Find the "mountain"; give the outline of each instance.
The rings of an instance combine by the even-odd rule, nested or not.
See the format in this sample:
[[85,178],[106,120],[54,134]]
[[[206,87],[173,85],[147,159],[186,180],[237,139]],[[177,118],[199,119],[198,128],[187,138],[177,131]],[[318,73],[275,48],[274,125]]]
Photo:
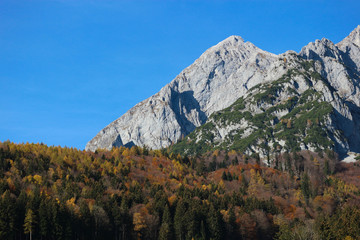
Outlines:
[[154,149],[168,146],[188,136],[173,148],[193,152],[214,148],[238,148],[248,152],[259,152],[263,156],[275,151],[284,149],[307,149],[314,150],[330,147],[342,154],[351,151],[359,152],[360,140],[359,111],[360,101],[359,91],[360,51],[360,25],[351,34],[337,45],[326,39],[318,40],[305,46],[300,53],[289,51],[283,54],[277,55],[261,50],[249,42],[244,42],[241,37],[231,36],[205,52],[194,63],[184,70],[172,81],[153,96],[139,103],[122,116],[103,129],[86,145],[86,149],[93,151],[98,148],[109,148],[117,146],[145,145]]
[[172,148],[175,152],[193,153],[202,153],[212,149],[234,149],[243,151],[248,154],[259,153],[261,158],[285,151],[298,151],[306,149],[313,151],[328,149],[333,149],[342,156],[349,152],[360,152],[360,103],[359,82],[360,56],[359,39],[360,25],[346,38],[336,45],[326,39],[318,40],[305,46],[299,54],[288,52],[278,56],[282,62],[279,67],[287,70],[281,77],[269,82],[261,83],[250,89],[245,94],[229,107],[212,114],[204,125],[197,129]]

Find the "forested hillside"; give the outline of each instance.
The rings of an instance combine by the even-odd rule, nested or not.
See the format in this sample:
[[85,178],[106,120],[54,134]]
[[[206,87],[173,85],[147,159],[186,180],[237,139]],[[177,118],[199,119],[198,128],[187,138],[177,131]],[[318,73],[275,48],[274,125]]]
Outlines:
[[100,150],[93,153],[70,148],[50,147],[40,144],[16,144],[9,142],[0,143],[0,239],[49,239],[309,239],[359,239],[360,233],[360,178],[360,165],[356,163],[339,163],[336,154],[332,151],[314,153],[307,151],[279,154],[274,160],[265,164],[255,155],[250,157],[234,151],[227,152],[217,151],[191,158],[170,153],[166,150],[151,150],[144,148],[114,148],[110,151]]

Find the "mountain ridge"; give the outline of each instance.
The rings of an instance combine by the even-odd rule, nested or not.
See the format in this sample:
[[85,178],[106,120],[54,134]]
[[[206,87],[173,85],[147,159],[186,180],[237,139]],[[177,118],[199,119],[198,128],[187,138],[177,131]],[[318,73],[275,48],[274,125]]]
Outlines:
[[[291,56],[295,55],[307,62],[314,61],[313,67],[315,72],[327,81],[323,82],[331,88],[316,85],[320,91],[324,90],[324,101],[334,101],[333,88],[338,96],[353,104],[352,108],[360,106],[359,83],[360,55],[358,46],[360,25],[347,37],[336,45],[327,39],[317,40],[306,45],[298,54],[292,51],[277,55],[262,50],[249,42],[245,42],[241,37],[231,36],[204,52],[194,63],[184,70],[173,80],[161,89],[158,93],[136,105],[121,117],[109,125],[87,144],[86,149],[93,151],[98,148],[109,148],[116,146],[132,144],[154,148],[166,147],[176,142],[206,122],[212,113],[227,108],[238,99],[247,95],[249,89],[257,85],[275,81],[285,75],[289,69],[296,68],[298,64]],[[350,110],[339,103],[334,103],[334,107],[347,119],[352,120],[352,115]],[[344,128],[349,136],[354,127]]]

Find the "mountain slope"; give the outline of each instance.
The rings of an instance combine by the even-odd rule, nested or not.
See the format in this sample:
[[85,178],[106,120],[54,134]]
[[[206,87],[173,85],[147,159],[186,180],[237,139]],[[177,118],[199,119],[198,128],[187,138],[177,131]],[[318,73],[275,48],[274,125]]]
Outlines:
[[[287,78],[291,71],[300,71],[300,76],[292,76],[293,78],[300,77],[306,82],[310,81],[309,86],[303,85],[301,89],[290,85],[296,82],[290,77],[289,83],[280,85],[289,87],[297,93],[290,94],[281,90],[283,96],[276,96],[274,101],[283,102],[286,97],[300,97],[305,91],[310,89],[320,94],[319,99],[313,100],[319,102],[329,102],[345,121],[332,120],[336,126],[331,131],[341,130],[345,132],[339,138],[348,137],[356,141],[346,141],[341,148],[335,144],[340,151],[354,150],[359,141],[359,127],[353,119],[357,112],[360,105],[359,86],[360,53],[359,44],[360,25],[346,38],[336,45],[326,39],[318,40],[305,46],[299,54],[290,51],[278,56],[264,51],[236,36],[231,36],[208,50],[190,66],[184,70],[170,83],[153,96],[139,103],[118,119],[113,122],[101,131],[87,144],[86,149],[93,151],[98,148],[110,148],[114,146],[131,145],[147,146],[153,148],[167,147],[187,135],[206,122],[211,114],[228,107],[241,97],[248,98],[250,89],[255,86],[261,86]],[[254,105],[251,110],[257,112],[260,108]],[[269,102],[266,106],[270,107],[274,103]],[[320,81],[314,81],[315,75]],[[343,140],[331,140],[338,143]],[[264,108],[264,103],[258,105]]]
[[229,107],[213,114],[206,123],[172,148],[175,152],[196,153],[202,153],[214,148],[223,149],[235,149],[244,151],[249,154],[258,152],[263,157],[279,152],[308,149],[313,151],[330,148],[343,155],[350,151],[360,152],[359,65],[359,48],[356,44],[359,39],[360,26],[345,39],[337,45],[326,39],[309,44],[298,54],[289,52],[279,56],[284,60],[282,67],[288,70],[282,77],[267,83],[262,83],[252,88],[242,97]]
[[203,124],[211,113],[227,107],[246,92],[250,88],[261,82],[283,74],[281,69],[272,71],[269,69],[274,69],[276,64],[276,55],[263,51],[249,42],[244,42],[240,37],[231,36],[205,52],[190,66],[181,72],[174,80],[164,87],[155,95],[139,103],[122,116],[103,129],[86,145],[86,149],[93,151],[98,148],[111,148],[112,146],[133,145],[147,146],[156,149],[167,146],[193,131],[197,127]]

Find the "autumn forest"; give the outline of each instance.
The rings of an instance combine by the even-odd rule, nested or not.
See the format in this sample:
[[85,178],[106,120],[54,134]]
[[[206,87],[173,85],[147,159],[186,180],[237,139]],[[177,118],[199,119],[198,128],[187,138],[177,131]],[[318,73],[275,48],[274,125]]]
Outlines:
[[360,233],[360,163],[340,163],[337,156],[333,151],[312,152],[306,151],[279,154],[273,159],[264,160],[255,155],[247,156],[234,151],[216,151],[192,157],[177,155],[166,149],[158,150],[136,147],[129,149],[124,147],[114,148],[110,151],[98,150],[93,153],[70,148],[51,147],[41,144],[15,144],[8,141],[0,144],[0,239],[175,239],[182,240],[191,239],[359,239]]

